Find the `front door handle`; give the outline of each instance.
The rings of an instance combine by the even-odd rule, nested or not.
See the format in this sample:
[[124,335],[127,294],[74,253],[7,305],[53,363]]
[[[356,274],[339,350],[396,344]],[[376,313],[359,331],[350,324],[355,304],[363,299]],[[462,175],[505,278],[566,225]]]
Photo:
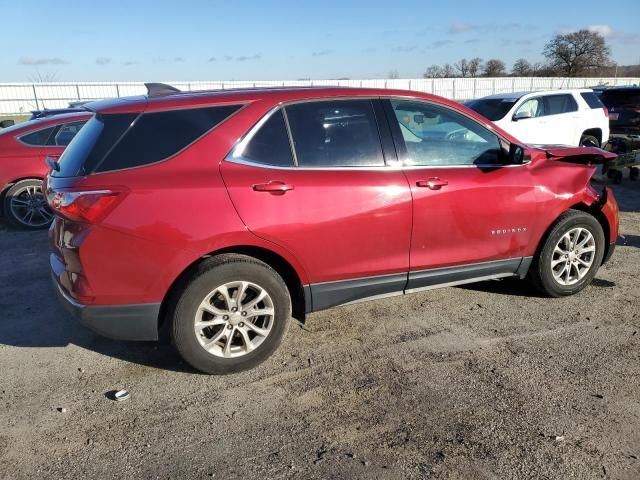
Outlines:
[[294,190],[294,186],[283,182],[277,181],[271,181],[267,183],[255,184],[252,187],[254,191],[261,192],[268,192],[274,194],[281,195],[285,193],[290,190]]
[[416,182],[416,187],[424,187],[428,188],[432,190],[440,190],[444,186],[448,186],[448,181],[441,179],[437,177],[433,177],[426,180],[420,180]]

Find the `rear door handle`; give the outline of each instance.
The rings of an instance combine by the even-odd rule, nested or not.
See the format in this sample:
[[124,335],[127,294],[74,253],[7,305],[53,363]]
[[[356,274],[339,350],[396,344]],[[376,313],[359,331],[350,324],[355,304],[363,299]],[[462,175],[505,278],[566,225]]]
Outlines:
[[283,182],[277,181],[271,181],[267,183],[255,184],[252,187],[254,191],[261,192],[268,192],[273,194],[277,194],[281,195],[289,191],[294,189],[294,186]]
[[421,187],[428,188],[432,190],[439,190],[444,186],[448,186],[448,181],[441,179],[437,177],[433,177],[426,180],[420,180],[416,182],[416,187]]

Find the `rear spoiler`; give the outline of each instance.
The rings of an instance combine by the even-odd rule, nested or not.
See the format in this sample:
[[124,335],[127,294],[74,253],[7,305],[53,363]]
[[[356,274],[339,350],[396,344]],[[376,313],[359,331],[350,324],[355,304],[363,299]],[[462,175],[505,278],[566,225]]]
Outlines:
[[588,165],[603,164],[616,158],[617,154],[595,147],[580,147],[558,146],[540,146],[539,148],[545,151],[547,158],[573,163]]

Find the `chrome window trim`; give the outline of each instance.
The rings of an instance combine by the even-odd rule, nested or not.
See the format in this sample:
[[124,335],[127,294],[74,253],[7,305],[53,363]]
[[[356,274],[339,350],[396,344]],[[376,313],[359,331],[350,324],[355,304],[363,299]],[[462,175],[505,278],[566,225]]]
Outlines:
[[[358,100],[368,100],[372,101],[380,99],[390,100],[394,99],[409,100],[432,104],[455,112],[466,117],[497,136],[499,140],[509,143],[511,142],[498,133],[491,125],[481,123],[476,119],[465,113],[446,105],[414,97],[388,95],[390,96],[357,96],[337,97],[313,99],[301,99],[283,102],[279,103],[268,111],[237,141],[223,160],[231,163],[268,169],[283,170],[337,171],[354,170],[405,170],[426,169],[459,168],[469,168],[488,169],[522,167],[530,164],[532,160],[519,164],[511,164],[457,165],[453,164],[449,165],[428,166],[424,165],[409,165],[399,162],[395,165],[388,164],[376,166],[337,166],[319,167],[298,166],[297,158],[285,106],[297,104],[323,101]],[[286,167],[266,164],[250,160],[242,156],[243,150],[256,134],[259,129],[267,122],[272,115],[282,108],[295,166]]]

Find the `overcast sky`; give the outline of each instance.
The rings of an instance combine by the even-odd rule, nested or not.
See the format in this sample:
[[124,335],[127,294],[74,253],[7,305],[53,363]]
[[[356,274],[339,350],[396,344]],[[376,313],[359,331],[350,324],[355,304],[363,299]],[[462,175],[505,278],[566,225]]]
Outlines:
[[39,76],[61,81],[266,79],[386,77],[394,69],[403,77],[419,77],[430,64],[452,63],[463,57],[501,58],[510,66],[515,59],[523,57],[533,62],[544,60],[541,54],[544,44],[556,33],[590,27],[604,34],[612,50],[612,59],[621,64],[640,63],[640,0],[617,0],[613,3],[593,0],[479,1],[412,0],[394,1],[275,0],[249,1],[143,0],[75,1],[0,0],[0,82],[31,80]]

